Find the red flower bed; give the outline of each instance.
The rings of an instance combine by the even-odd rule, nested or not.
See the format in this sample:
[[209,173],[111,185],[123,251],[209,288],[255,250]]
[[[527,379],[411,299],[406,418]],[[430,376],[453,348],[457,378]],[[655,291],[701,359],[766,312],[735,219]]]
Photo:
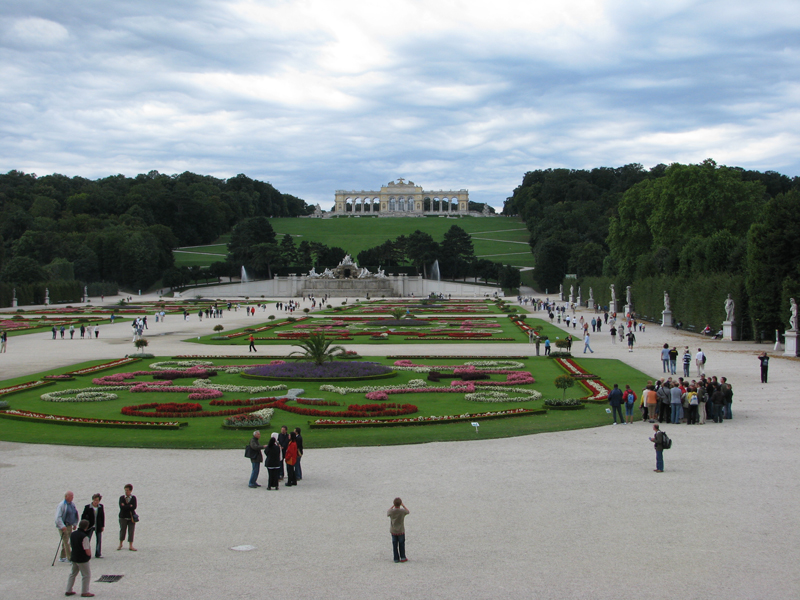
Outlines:
[[202,410],[202,405],[195,403],[177,403],[172,402],[168,403],[159,404],[155,407],[156,413],[175,412],[197,412]]
[[123,407],[121,411],[123,415],[134,416],[165,418],[209,417],[220,416],[226,416],[249,413],[258,410],[275,406],[275,398],[264,398],[265,403],[257,404],[242,408],[217,411],[206,411],[170,412],[158,411],[157,408],[166,404],[175,404],[173,403],[152,403]]

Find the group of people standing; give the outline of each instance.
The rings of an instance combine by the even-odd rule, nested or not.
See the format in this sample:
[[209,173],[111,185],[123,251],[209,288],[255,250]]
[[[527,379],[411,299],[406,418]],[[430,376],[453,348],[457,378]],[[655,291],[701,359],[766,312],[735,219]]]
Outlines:
[[301,459],[303,455],[303,440],[299,426],[289,433],[287,426],[282,426],[279,433],[273,432],[266,446],[260,444],[261,432],[255,430],[247,448],[247,455],[251,461],[251,474],[248,487],[255,488],[262,487],[257,481],[259,475],[261,463],[263,460],[268,472],[268,479],[267,490],[278,490],[280,481],[286,479],[285,486],[296,486],[298,481],[302,479]]
[[704,424],[709,420],[719,423],[732,418],[732,409],[733,389],[724,376],[718,379],[715,375],[708,379],[704,374],[698,379],[690,382],[682,377],[649,381],[642,393],[640,404],[643,420],[662,423],[666,421],[675,424],[683,423],[690,424]]
[[[81,574],[82,598],[95,596],[89,591],[91,576],[90,561],[92,557],[91,540],[95,539],[94,558],[102,558],[102,536],[106,520],[104,506],[101,502],[103,496],[98,493],[93,494],[91,502],[85,506],[79,520],[73,492],[67,491],[64,496],[64,500],[58,504],[55,517],[55,524],[60,536],[60,562],[72,562],[72,569],[67,581],[66,596],[76,595],[73,590],[76,577]],[[125,484],[124,493],[119,499],[119,520],[120,530],[118,551],[122,548],[127,535],[130,551],[136,551],[133,545],[135,527],[138,517],[136,510],[138,506],[136,496],[132,495],[133,484]]]
[[[87,325],[81,324],[79,330],[81,339],[90,339],[99,337],[99,327],[96,325]],[[57,339],[57,334],[60,333],[60,338],[65,340],[65,334],[67,330],[64,324],[58,328],[53,324],[51,331],[53,340]],[[69,328],[70,339],[73,339],[76,331],[74,324],[71,324]]]

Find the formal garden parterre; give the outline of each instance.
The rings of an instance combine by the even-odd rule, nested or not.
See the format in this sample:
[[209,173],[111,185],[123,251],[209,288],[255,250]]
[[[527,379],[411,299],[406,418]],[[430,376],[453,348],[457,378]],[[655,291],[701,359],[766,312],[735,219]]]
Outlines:
[[[400,343],[473,342],[527,342],[529,326],[523,317],[514,314],[505,316],[490,317],[466,316],[419,316],[398,318],[383,316],[338,316],[334,317],[308,316],[289,317],[263,323],[255,321],[252,326],[225,331],[217,331],[208,335],[186,341],[196,343],[218,345],[248,345],[251,334],[257,344],[294,344],[314,333],[322,333],[329,339],[339,342],[352,342],[362,344]],[[538,321],[543,327],[544,321]]]
[[[201,359],[124,359],[94,363],[6,382],[0,396],[9,406],[0,420],[0,438],[7,440],[83,445],[200,448],[237,447],[252,426],[275,431],[282,425],[299,426],[309,433],[309,447],[412,443],[440,440],[476,439],[472,421],[481,422],[479,438],[509,436],[601,425],[608,421],[603,407],[589,403],[582,411],[549,410],[545,401],[563,395],[552,383],[567,367],[546,357],[502,358],[460,357],[364,357],[359,360],[330,363],[339,367],[371,364],[383,372],[382,379],[343,377],[323,381],[308,363],[276,359],[255,363],[251,360],[212,356]],[[604,375],[579,381],[597,388],[576,386],[567,394],[572,399],[600,397],[607,388],[605,378],[642,385],[646,377],[618,361],[591,360],[570,361],[571,368]],[[275,381],[251,379],[269,376],[274,370]],[[304,365],[313,377],[303,378]],[[70,378],[44,379],[67,374]]]

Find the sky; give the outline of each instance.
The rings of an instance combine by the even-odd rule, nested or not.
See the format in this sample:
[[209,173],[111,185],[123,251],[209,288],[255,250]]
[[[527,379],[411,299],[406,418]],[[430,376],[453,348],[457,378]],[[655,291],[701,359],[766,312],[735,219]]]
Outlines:
[[468,188],[471,200],[500,208],[528,171],[545,168],[582,168],[700,162],[709,157],[722,164],[800,176],[800,2],[796,0],[544,0],[391,0],[185,0],[120,2],[111,0],[0,1],[0,170],[97,178],[119,174],[194,172],[224,178],[243,173],[328,210],[337,190],[374,190],[402,176],[429,190]]

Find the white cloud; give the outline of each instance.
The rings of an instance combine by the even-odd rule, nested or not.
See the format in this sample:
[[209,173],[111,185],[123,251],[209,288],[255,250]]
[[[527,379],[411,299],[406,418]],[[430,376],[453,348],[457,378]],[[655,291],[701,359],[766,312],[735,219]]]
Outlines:
[[487,4],[469,0],[401,0],[391,3],[360,0],[264,0],[89,3],[69,1],[12,6],[0,29],[0,171],[17,169],[94,177],[117,173],[194,171],[228,177],[241,172],[270,181],[281,190],[330,207],[334,189],[371,188],[403,175],[426,187],[471,188],[474,199],[500,206],[528,170],[553,166],[585,167],[714,159],[721,163],[800,175],[800,146],[798,66],[800,3],[772,0],[768,9],[743,0],[680,0],[659,4],[633,0],[495,1]]

